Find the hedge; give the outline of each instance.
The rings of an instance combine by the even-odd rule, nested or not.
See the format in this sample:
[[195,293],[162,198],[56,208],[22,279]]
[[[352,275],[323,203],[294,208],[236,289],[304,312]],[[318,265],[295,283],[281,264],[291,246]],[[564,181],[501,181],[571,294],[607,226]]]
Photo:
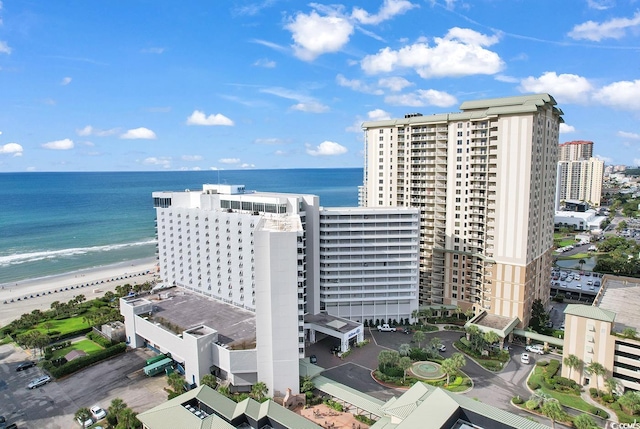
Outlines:
[[56,368],[48,361],[44,363],[44,367],[54,378],[59,378],[78,371],[95,363],[125,352],[126,348],[126,343],[119,343],[115,345],[90,355],[78,358],[66,363],[61,366]]
[[58,335],[52,335],[50,336],[51,342],[57,342],[61,340],[78,336],[85,335],[89,332],[91,332],[93,328],[89,327],[88,328],[78,329],[80,330],[73,331]]
[[86,337],[105,348],[108,348],[113,345],[112,341],[93,331],[87,333]]

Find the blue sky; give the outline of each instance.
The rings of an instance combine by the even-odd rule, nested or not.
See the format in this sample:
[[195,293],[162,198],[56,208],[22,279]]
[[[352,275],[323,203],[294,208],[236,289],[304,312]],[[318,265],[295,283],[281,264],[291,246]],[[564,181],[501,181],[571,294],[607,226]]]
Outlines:
[[640,165],[640,2],[615,0],[413,0],[376,0],[336,3],[305,3],[298,1],[196,1],[132,0],[128,1],[0,0],[0,172],[55,171],[199,170],[257,168],[362,167],[362,121],[398,117],[413,111],[427,114],[457,111],[462,101],[543,92],[552,94],[565,114],[560,141],[594,140],[596,154],[608,163]]

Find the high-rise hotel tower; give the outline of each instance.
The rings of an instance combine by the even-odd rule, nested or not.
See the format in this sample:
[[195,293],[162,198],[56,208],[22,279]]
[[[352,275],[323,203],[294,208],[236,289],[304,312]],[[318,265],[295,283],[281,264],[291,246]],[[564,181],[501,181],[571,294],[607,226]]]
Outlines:
[[435,308],[446,305],[514,318],[519,317],[521,327],[528,325],[533,301],[538,298],[547,303],[549,295],[549,277],[552,261],[554,201],[558,152],[558,135],[563,113],[549,94],[540,94],[463,102],[458,113],[424,115],[417,113],[398,119],[364,122],[365,154],[364,184],[360,192],[361,205],[372,207],[418,207],[421,212],[420,241],[420,305]]

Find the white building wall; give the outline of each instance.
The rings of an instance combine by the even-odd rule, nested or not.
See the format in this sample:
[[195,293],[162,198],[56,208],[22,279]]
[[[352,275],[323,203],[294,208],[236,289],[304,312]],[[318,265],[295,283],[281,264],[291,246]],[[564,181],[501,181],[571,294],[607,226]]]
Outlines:
[[397,320],[412,318],[412,312],[418,308],[419,262],[419,210],[410,208],[323,208],[320,214],[320,309],[330,314],[360,322],[371,319]]
[[299,393],[299,375],[298,366],[299,354],[304,352],[304,343],[298,343],[299,333],[298,325],[303,326],[303,321],[299,320],[299,306],[304,306],[303,300],[298,298],[298,238],[302,233],[301,225],[297,229],[278,230],[277,226],[264,221],[255,235],[256,263],[256,314],[257,362],[259,379],[269,387],[269,397],[278,394],[284,395],[288,387],[295,394]]

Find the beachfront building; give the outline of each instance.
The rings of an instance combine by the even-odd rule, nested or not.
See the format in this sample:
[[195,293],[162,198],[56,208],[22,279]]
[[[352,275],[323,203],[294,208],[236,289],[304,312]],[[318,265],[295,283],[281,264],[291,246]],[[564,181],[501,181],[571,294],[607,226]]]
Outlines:
[[[602,285],[592,305],[570,304],[565,308],[565,335],[563,351],[563,359],[571,355],[577,356],[582,363],[578,368],[571,368],[565,364],[562,368],[562,375],[588,387],[604,389],[604,380],[611,377],[618,382],[622,390],[630,389],[640,391],[640,329],[640,322],[637,316],[640,305],[640,279],[605,275],[602,279]],[[606,374],[602,375],[591,374],[586,370],[593,361],[605,366]]]
[[437,310],[443,307],[487,312],[506,318],[505,324],[517,317],[520,327],[528,325],[533,300],[540,299],[545,303],[549,300],[549,277],[552,262],[554,206],[559,126],[562,114],[551,95],[539,94],[463,102],[458,113],[423,115],[419,113],[408,114],[403,118],[366,122],[362,125],[365,137],[365,163],[363,188],[360,192],[361,203],[368,207],[412,207],[420,209],[420,306]]
[[410,208],[387,209],[371,208],[337,209],[320,208],[318,196],[248,191],[241,185],[204,185],[202,191],[153,192],[157,214],[158,264],[163,285],[177,290],[156,289],[158,296],[126,298],[121,303],[129,344],[133,347],[149,346],[170,355],[183,366],[187,380],[196,385],[204,374],[212,373],[238,390],[246,390],[257,381],[265,382],[271,393],[298,392],[297,360],[305,356],[305,344],[329,337],[336,339],[343,351],[364,339],[362,323],[366,319],[408,319],[417,305],[418,212]]
[[575,200],[587,202],[591,206],[599,207],[601,199],[602,187],[604,171],[604,162],[596,158],[590,158],[586,160],[577,160],[559,161],[557,167],[557,181],[556,204],[556,211],[566,200]]
[[320,213],[320,273],[319,277],[320,309],[330,314],[362,322],[366,320],[399,321],[412,318],[412,312],[418,309],[419,247],[419,210],[411,208],[399,210],[395,208],[367,208],[358,207],[322,209]]

